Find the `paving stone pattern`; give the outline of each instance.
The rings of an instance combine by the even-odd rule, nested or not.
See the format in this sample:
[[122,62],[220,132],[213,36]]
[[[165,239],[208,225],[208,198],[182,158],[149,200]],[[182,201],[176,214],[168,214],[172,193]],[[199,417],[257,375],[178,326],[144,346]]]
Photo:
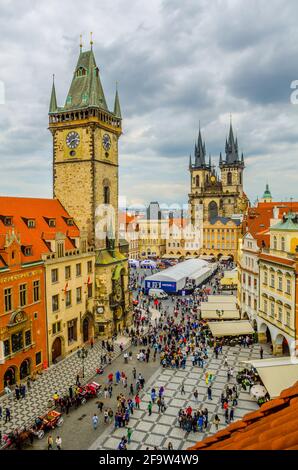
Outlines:
[[[26,398],[17,400],[14,393],[4,396],[0,398],[0,405],[5,416],[5,407],[8,406],[11,412],[11,421],[4,425],[4,416],[0,422],[0,429],[2,434],[23,426],[27,426],[33,423],[36,417],[48,411],[48,401],[56,391],[60,394],[68,393],[69,386],[75,384],[77,374],[82,372],[82,360],[75,353],[57,364],[44,371],[42,375],[37,376],[37,380],[31,384],[31,389],[26,394]],[[84,371],[85,379],[81,379],[81,382],[87,382],[94,376],[96,367],[100,364],[100,355],[108,352],[102,348],[102,341],[97,341],[92,348],[88,348],[88,355],[84,362]],[[114,344],[114,353],[111,353],[112,359],[116,357],[120,354],[120,349],[118,345]]]
[[[129,424],[133,430],[131,442],[128,446],[129,450],[145,449],[148,447],[152,450],[156,445],[158,449],[166,449],[170,441],[174,449],[179,450],[188,448],[204,438],[211,435],[216,431],[213,420],[216,413],[220,419],[219,431],[226,426],[225,419],[220,400],[221,393],[227,383],[227,369],[224,365],[224,358],[227,354],[229,367],[234,367],[235,373],[244,366],[239,364],[244,360],[259,359],[260,344],[254,344],[252,348],[234,347],[223,347],[223,354],[216,359],[212,351],[203,370],[197,366],[193,367],[188,358],[185,370],[167,369],[160,368],[148,382],[142,395],[140,410],[135,410]],[[202,433],[187,432],[179,428],[178,419],[179,408],[185,408],[190,404],[194,410],[207,407],[209,411],[209,423],[207,429]],[[116,449],[122,436],[126,434],[127,430],[123,428],[115,430],[113,423],[95,442],[89,449],[107,450]],[[147,407],[150,400],[150,393],[152,386],[156,388],[162,385],[165,389],[165,401],[167,407],[165,413],[158,413],[158,406],[153,404],[153,411],[151,416],[148,415]],[[238,405],[235,409],[235,421],[251,411],[260,408],[255,400],[250,396],[249,392],[242,391],[239,396]],[[212,387],[212,400],[207,399],[207,386],[205,382],[206,371],[216,375]],[[271,357],[269,346],[263,345],[265,358]],[[198,402],[196,402],[193,393],[196,388],[199,394]],[[186,394],[181,396],[180,388],[183,382]],[[229,383],[236,383],[234,377]]]

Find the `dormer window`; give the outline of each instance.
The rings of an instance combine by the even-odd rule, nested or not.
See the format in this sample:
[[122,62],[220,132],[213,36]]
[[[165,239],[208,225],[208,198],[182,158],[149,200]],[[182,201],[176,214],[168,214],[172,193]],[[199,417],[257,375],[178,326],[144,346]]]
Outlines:
[[76,72],[76,76],[79,77],[86,76],[87,74],[87,70],[83,67],[79,67]]
[[28,228],[35,228],[35,219],[28,219],[27,224]]
[[12,224],[13,218],[11,217],[4,217],[4,225],[7,226],[11,226]]
[[24,255],[27,256],[31,256],[32,254],[32,248],[31,246],[28,246],[24,247]]
[[56,220],[54,219],[49,219],[48,223],[49,227],[55,227],[56,225]]

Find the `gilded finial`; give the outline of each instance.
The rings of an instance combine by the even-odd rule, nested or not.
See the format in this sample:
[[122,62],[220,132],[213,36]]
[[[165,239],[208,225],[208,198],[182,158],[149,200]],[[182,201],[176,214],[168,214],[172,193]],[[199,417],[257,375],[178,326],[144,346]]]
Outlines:
[[82,34],[80,34],[80,52],[82,52],[82,46],[83,48],[82,39]]
[[90,34],[90,42],[91,48],[92,50],[93,42],[93,38],[92,37],[93,33],[91,31]]

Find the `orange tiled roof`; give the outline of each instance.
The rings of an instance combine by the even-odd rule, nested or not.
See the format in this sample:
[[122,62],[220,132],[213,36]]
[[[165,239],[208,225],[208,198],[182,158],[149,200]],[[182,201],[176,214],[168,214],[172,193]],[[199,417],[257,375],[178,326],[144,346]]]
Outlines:
[[[50,199],[29,198],[15,197],[0,197],[0,249],[4,249],[5,236],[13,230],[20,238],[21,246],[32,246],[32,256],[23,256],[22,262],[32,262],[40,260],[42,254],[52,252],[45,241],[54,239],[57,232],[66,234],[65,245],[65,250],[67,251],[75,248],[72,238],[79,237],[80,232],[76,225],[70,226],[66,223],[71,217],[58,200]],[[12,226],[8,226],[4,224],[4,217],[8,216],[13,217]],[[35,219],[35,228],[29,228],[25,222],[29,219]],[[55,226],[51,227],[48,222],[49,219],[55,219]],[[0,258],[0,267],[6,266],[4,261]]]
[[298,381],[293,386],[283,391],[278,398],[269,401],[261,406],[259,410],[246,414],[242,419],[231,424],[224,429],[196,444],[187,450],[298,450]]
[[248,211],[243,222],[244,232],[247,231],[255,238],[260,248],[264,244],[269,247],[270,241],[270,232],[269,234],[270,221],[273,217],[273,211],[274,207],[278,207],[279,211],[278,216],[282,219],[283,214],[292,211],[298,211],[298,202],[286,203],[288,202],[273,202],[269,203],[258,203],[257,207],[252,207],[248,208]]

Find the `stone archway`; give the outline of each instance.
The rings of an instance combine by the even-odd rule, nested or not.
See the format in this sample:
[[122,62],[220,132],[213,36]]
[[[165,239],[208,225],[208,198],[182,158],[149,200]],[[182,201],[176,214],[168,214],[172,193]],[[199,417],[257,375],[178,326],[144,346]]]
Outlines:
[[276,337],[274,347],[274,354],[279,355],[286,356],[290,356],[290,348],[287,340],[282,334],[278,334]]
[[21,363],[20,368],[20,380],[22,380],[29,376],[31,372],[31,362],[30,358],[27,358]]
[[10,387],[12,385],[16,384],[17,380],[17,370],[16,366],[10,366],[6,371],[4,374],[3,378],[4,382],[4,388],[6,385]]
[[57,359],[59,359],[62,355],[62,339],[61,337],[57,337],[54,341],[52,345],[52,363],[56,363]]
[[272,344],[272,337],[271,332],[267,324],[265,323],[261,323],[258,330],[258,338],[260,343],[265,343]]

